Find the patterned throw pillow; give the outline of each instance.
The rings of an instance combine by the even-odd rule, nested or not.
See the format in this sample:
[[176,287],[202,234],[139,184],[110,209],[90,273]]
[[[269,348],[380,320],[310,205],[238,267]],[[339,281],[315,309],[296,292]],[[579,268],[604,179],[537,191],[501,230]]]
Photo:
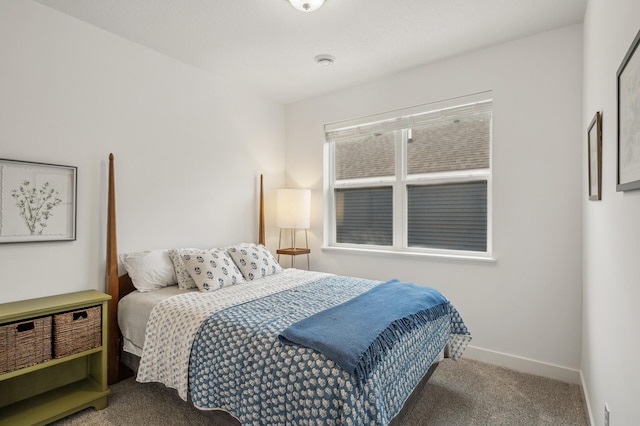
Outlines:
[[229,247],[227,251],[247,281],[251,281],[255,279],[282,272],[282,268],[267,248],[263,245],[245,244]]
[[198,254],[211,252],[211,250],[205,250],[193,248],[185,248],[183,249],[175,249],[169,250],[169,255],[174,267],[177,279],[178,287],[183,290],[197,288],[195,281],[191,277],[186,268],[181,256],[187,254]]
[[197,286],[200,291],[205,292],[215,291],[221,288],[237,284],[242,282],[246,282],[242,275],[227,253],[221,250],[213,250],[215,251],[197,254],[185,254],[181,256],[186,269]]

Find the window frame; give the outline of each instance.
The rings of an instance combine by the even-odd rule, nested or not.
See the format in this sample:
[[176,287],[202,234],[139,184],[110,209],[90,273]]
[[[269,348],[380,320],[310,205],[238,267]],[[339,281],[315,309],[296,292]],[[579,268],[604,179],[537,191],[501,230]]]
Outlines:
[[[323,251],[356,252],[443,257],[447,258],[494,261],[493,255],[492,220],[493,213],[492,209],[493,135],[493,103],[490,91],[455,99],[353,120],[325,125],[325,197],[325,226]],[[408,157],[407,140],[412,126],[392,130],[396,133],[395,148],[395,175],[387,177],[373,177],[343,180],[336,183],[335,158],[335,143],[327,138],[329,130],[372,124],[386,120],[402,119],[409,112],[414,115],[464,106],[483,102],[491,102],[489,133],[489,169],[476,169],[408,175]],[[416,247],[409,247],[408,242],[408,185],[434,185],[452,183],[473,182],[476,181],[487,181],[487,195],[486,252]],[[393,193],[392,223],[393,235],[391,246],[384,246],[367,244],[337,243],[337,224],[335,190],[340,189],[381,187],[391,185]]]

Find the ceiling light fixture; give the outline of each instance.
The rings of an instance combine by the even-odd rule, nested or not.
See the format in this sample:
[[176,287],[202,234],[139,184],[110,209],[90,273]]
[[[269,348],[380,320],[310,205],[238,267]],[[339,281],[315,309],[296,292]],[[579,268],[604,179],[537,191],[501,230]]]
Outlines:
[[320,8],[323,4],[325,0],[289,0],[292,6],[301,11],[306,12],[312,12]]
[[318,55],[314,58],[318,65],[320,65],[324,67],[332,66],[335,60],[336,59],[332,56],[327,54],[320,54],[322,55]]

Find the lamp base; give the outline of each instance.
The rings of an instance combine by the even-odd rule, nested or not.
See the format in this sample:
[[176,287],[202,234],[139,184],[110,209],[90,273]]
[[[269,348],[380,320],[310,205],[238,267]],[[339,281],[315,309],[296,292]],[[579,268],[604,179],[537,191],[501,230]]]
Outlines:
[[295,229],[291,229],[293,247],[286,248],[282,248],[282,229],[280,229],[279,247],[276,252],[278,256],[278,262],[280,262],[280,255],[287,255],[291,257],[291,267],[295,267],[295,256],[302,255],[307,255],[307,269],[310,270],[310,262],[309,255],[311,251],[308,247],[308,240],[307,231],[305,228],[305,247],[295,247]]
[[311,252],[310,249],[304,248],[283,248],[277,250],[277,254],[296,256],[299,255],[308,254]]

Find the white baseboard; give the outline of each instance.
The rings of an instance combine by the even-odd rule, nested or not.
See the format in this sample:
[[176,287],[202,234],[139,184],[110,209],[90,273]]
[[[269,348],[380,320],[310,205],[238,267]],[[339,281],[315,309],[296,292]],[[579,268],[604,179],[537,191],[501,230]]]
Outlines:
[[504,367],[518,371],[558,380],[568,383],[582,385],[584,390],[582,377],[580,371],[560,366],[542,362],[509,354],[498,352],[469,345],[464,353],[463,357]]
[[591,426],[593,426],[597,423],[594,422],[593,413],[591,409],[590,401],[588,392],[586,384],[584,379],[584,375],[580,371],[580,375],[583,393],[584,398],[587,412],[588,419]]

